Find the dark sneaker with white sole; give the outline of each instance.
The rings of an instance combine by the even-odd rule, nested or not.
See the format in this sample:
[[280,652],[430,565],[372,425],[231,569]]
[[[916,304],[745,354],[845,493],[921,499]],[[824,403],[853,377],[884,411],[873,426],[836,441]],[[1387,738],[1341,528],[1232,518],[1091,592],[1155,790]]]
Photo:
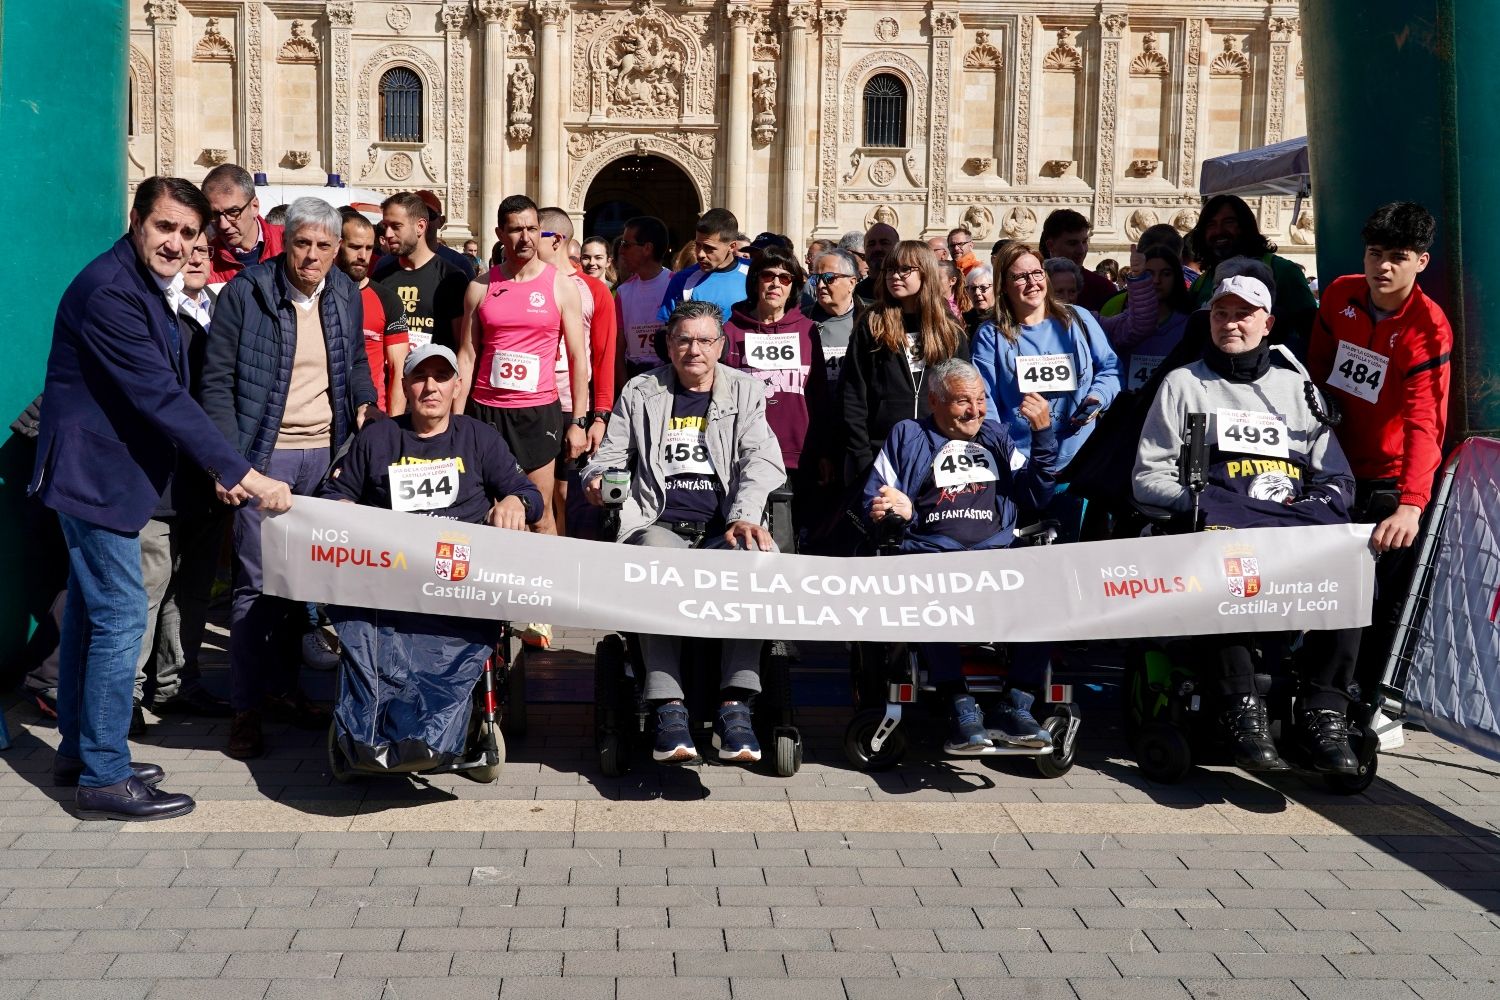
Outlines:
[[653,757],[657,763],[676,765],[696,764],[700,761],[689,727],[689,716],[685,706],[679,703],[668,702],[657,707],[657,729]]
[[1036,720],[1030,710],[1034,702],[1034,695],[1011,687],[990,709],[986,717],[986,724],[991,736],[1011,745],[1034,748],[1046,748],[1052,745],[1051,733]]
[[719,707],[714,727],[713,744],[718,750],[719,759],[724,762],[743,763],[755,763],[761,759],[761,749],[753,729],[750,707],[743,702],[731,702]]
[[953,696],[950,712],[951,734],[944,747],[945,751],[951,753],[972,753],[993,747],[974,697],[968,694]]

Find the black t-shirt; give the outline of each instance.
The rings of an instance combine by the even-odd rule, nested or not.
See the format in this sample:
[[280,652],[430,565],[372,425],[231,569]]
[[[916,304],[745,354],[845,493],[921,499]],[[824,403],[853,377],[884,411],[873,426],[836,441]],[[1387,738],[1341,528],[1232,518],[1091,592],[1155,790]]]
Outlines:
[[457,350],[452,325],[462,317],[466,290],[470,280],[464,273],[443,257],[434,255],[427,263],[413,270],[403,270],[396,256],[383,257],[371,279],[394,292],[404,306],[411,345],[413,351],[429,338],[433,342]]
[[360,504],[392,509],[390,470],[391,465],[415,466],[453,459],[457,466],[456,482],[445,476],[428,477],[426,483],[413,483],[410,492],[420,491],[428,503],[451,501],[445,506],[413,512],[475,524],[483,523],[493,502],[514,494],[526,505],[528,522],[540,514],[540,495],[526,477],[500,433],[483,422],[461,415],[452,416],[447,431],[423,439],[413,430],[410,415],[368,422],[327,482],[323,495],[332,499],[348,499]]
[[[677,385],[674,391],[673,409],[664,440],[660,445],[668,472],[664,507],[660,519],[666,521],[679,521],[707,524],[722,520],[725,496],[718,478],[713,471],[706,443],[707,414],[711,400],[711,392],[694,392]],[[673,468],[685,470],[672,475]]]
[[946,536],[965,546],[979,543],[995,535],[999,524],[997,494],[994,481],[938,487],[930,474],[925,480],[924,488],[914,500],[915,523],[912,530],[918,534]]

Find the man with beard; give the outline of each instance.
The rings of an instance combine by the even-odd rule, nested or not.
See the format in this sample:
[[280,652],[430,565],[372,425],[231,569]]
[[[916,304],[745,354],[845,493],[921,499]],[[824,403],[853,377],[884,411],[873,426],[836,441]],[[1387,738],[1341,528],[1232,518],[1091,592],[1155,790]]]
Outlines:
[[1217,266],[1231,257],[1243,256],[1262,261],[1271,269],[1274,281],[1274,299],[1271,311],[1276,320],[1275,342],[1285,343],[1300,355],[1305,352],[1308,336],[1317,315],[1318,304],[1308,285],[1305,273],[1297,264],[1276,254],[1277,246],[1260,233],[1254,214],[1244,200],[1234,195],[1216,195],[1206,202],[1197,223],[1186,239],[1201,266],[1201,275],[1191,288],[1194,304],[1200,308],[1207,303],[1221,279],[1215,273]]
[[853,293],[866,304],[874,300],[876,293],[876,285],[885,258],[900,240],[900,235],[894,227],[885,223],[877,223],[868,229],[864,238],[864,252],[868,270],[867,276],[859,282]]
[[343,208],[340,213],[343,219],[342,241],[337,263],[338,268],[352,280],[360,290],[363,309],[363,338],[378,406],[393,417],[404,412],[405,396],[400,387],[401,372],[410,347],[405,310],[395,293],[385,286],[371,281],[369,272],[375,245],[374,226],[354,208]]
[[392,263],[383,262],[372,276],[374,280],[393,291],[404,306],[410,345],[414,348],[433,341],[455,349],[460,339],[459,325],[463,315],[464,295],[470,280],[463,271],[433,251],[427,239],[430,216],[429,207],[416,193],[402,192],[387,198],[382,204],[382,220],[380,230],[386,252],[392,256]]

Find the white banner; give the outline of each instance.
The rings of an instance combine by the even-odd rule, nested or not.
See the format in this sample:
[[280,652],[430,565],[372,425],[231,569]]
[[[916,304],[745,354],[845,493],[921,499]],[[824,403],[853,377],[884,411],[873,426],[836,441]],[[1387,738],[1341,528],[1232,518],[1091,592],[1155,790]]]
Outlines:
[[1328,526],[1246,530],[991,551],[840,559],[758,552],[661,549],[543,536],[298,496],[293,511],[263,521],[264,591],[295,600],[646,633],[816,640],[1045,641],[1356,627],[1368,625],[1374,584],[1368,526]]

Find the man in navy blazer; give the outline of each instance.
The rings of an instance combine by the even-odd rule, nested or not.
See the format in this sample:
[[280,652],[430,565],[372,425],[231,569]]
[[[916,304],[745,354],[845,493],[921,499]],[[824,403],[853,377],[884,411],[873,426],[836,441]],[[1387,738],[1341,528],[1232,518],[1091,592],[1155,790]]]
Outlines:
[[77,787],[75,802],[80,818],[130,820],[167,818],[192,811],[193,799],[156,788],[164,776],[160,766],[131,762],[127,740],[136,663],[145,628],[147,600],[142,581],[139,534],[171,480],[179,449],[238,501],[258,500],[262,511],[279,512],[291,507],[288,485],[256,472],[224,438],[189,393],[186,355],[175,317],[179,273],[209,214],[208,202],[189,181],[153,176],[136,191],[128,233],[83,269],[65,292],[58,309],[43,394],[37,459],[28,491],[57,512],[68,547],[70,576],[61,638],[58,719],[61,741],[54,767],[54,782]]

